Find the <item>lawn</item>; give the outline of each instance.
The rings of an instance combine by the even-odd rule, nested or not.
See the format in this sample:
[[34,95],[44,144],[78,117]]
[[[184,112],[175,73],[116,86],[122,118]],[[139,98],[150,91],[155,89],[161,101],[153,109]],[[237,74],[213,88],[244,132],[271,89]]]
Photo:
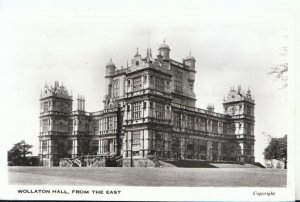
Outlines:
[[287,174],[286,170],[277,170],[257,168],[173,168],[112,168],[107,167],[93,168],[89,168],[85,167],[79,168],[41,167],[8,167],[8,174],[9,184],[28,185],[84,185],[113,186],[117,185],[122,186],[164,186],[211,187],[285,187]]

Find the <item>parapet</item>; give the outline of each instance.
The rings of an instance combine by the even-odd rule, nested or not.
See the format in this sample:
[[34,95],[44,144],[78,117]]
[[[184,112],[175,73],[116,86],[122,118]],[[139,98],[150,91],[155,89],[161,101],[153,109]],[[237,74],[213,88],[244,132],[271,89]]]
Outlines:
[[67,99],[71,99],[72,101],[72,95],[70,95],[68,91],[63,85],[62,83],[60,86],[58,81],[55,81],[55,85],[53,86],[48,86],[47,83],[45,84],[44,88],[41,92],[40,98],[42,99],[48,97],[58,97]]

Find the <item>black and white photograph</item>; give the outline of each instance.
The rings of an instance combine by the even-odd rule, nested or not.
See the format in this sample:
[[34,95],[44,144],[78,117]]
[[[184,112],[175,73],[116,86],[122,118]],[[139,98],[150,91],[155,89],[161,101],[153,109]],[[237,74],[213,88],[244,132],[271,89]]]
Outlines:
[[245,4],[235,0],[225,1],[128,1],[10,1],[0,0],[1,50],[2,102],[1,167],[2,177],[0,199],[79,200],[126,200],[197,201],[295,201],[296,122],[296,78],[295,57],[296,18],[291,8],[295,1],[245,1]]

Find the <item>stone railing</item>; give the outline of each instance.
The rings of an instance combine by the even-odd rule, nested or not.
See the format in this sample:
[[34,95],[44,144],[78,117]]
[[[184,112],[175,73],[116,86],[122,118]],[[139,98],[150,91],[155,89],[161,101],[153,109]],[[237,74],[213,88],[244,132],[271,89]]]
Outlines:
[[227,117],[223,114],[218,113],[202,109],[188,106],[184,105],[176,104],[177,103],[172,103],[172,107],[183,109],[184,109],[195,112],[209,115],[221,118],[224,118]]

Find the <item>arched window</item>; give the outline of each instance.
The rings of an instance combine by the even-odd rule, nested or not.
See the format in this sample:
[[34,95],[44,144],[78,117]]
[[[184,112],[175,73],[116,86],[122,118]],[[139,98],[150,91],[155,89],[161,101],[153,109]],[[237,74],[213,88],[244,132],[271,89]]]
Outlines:
[[119,80],[114,80],[113,83],[113,97],[119,97],[119,87],[120,89],[119,84]]

